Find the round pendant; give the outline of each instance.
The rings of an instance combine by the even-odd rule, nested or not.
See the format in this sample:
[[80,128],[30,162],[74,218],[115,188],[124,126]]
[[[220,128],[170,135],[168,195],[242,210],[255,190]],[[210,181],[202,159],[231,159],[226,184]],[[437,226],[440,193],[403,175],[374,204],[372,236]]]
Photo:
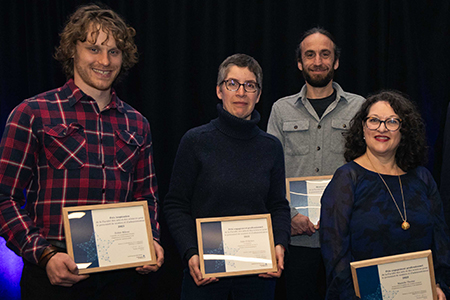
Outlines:
[[403,230],[408,230],[410,228],[410,224],[406,221],[404,221],[401,226]]

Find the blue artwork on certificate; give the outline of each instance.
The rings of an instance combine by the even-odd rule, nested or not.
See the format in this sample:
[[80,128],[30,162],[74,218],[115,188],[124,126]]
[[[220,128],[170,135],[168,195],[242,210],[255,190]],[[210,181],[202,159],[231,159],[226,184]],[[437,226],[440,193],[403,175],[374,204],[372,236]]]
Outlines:
[[73,218],[69,218],[73,248],[75,262],[78,264],[90,263],[89,268],[99,267],[97,252],[97,248],[95,239],[95,235],[92,218],[91,210],[87,210],[85,211],[77,211],[77,213],[85,213],[82,217]]
[[296,208],[299,213],[306,216],[309,216],[307,207],[308,205],[307,186],[307,182],[305,181],[293,181],[289,183],[290,189],[290,201],[292,206]]
[[224,255],[223,241],[222,236],[222,231],[221,222],[220,221],[216,222],[201,223],[202,236],[203,250],[205,270],[206,274],[214,273],[225,272],[225,259],[205,259],[205,255],[211,254],[214,255]]
[[380,282],[380,278],[377,265],[372,266],[362,267],[356,270],[357,274],[360,294],[362,300],[389,300],[394,299],[398,291],[392,291],[389,293],[384,289]]

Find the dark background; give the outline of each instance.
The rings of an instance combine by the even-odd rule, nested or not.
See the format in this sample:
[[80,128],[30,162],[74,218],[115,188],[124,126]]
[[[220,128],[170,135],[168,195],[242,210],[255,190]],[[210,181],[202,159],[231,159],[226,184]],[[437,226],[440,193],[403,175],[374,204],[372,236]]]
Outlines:
[[[366,96],[381,89],[392,88],[407,93],[419,108],[426,122],[430,154],[429,168],[439,183],[443,127],[450,98],[449,65],[450,2],[446,0],[437,1],[383,0],[370,1],[268,0],[222,1],[218,0],[116,1],[102,1],[120,14],[137,30],[136,41],[141,59],[121,84],[115,87],[119,96],[137,109],[150,120],[153,137],[155,161],[161,204],[168,189],[173,161],[182,135],[190,128],[206,123],[216,116],[216,102],[215,88],[218,66],[228,56],[235,53],[246,53],[257,59],[264,70],[263,91],[260,103],[256,107],[262,116],[260,127],[265,131],[272,104],[279,98],[298,92],[304,82],[295,60],[295,49],[304,30],[319,25],[330,31],[336,38],[342,52],[336,80],[344,90]],[[58,34],[62,29],[67,18],[77,6],[91,1],[43,0],[7,0],[0,3],[0,131],[2,134],[8,114],[19,102],[38,93],[61,86],[66,82],[60,66],[52,57],[59,40]],[[149,277],[148,293],[152,293],[151,299],[179,299],[182,264],[161,214],[161,242],[166,252],[166,262],[159,272]],[[12,288],[0,281],[0,292]],[[283,293],[278,292],[277,299],[283,299]],[[7,271],[0,271],[0,275],[9,276]]]

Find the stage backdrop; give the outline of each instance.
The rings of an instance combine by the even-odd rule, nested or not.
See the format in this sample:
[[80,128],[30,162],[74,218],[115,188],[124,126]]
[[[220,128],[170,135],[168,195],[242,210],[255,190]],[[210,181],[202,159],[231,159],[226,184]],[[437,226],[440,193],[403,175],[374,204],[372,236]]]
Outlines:
[[[102,1],[122,15],[137,31],[136,42],[139,48],[140,62],[130,70],[129,76],[117,88],[119,96],[140,111],[149,119],[152,131],[161,205],[168,188],[173,161],[182,135],[190,128],[206,123],[216,116],[216,103],[215,86],[218,66],[228,56],[235,53],[246,53],[256,58],[264,69],[263,93],[257,109],[262,115],[260,127],[265,130],[272,105],[278,98],[298,92],[304,82],[295,62],[295,50],[302,32],[314,26],[322,26],[334,34],[342,50],[342,54],[336,80],[345,90],[366,96],[381,89],[392,88],[407,93],[419,107],[426,121],[431,160],[428,166],[435,175],[439,175],[441,136],[450,95],[448,72],[450,58],[449,1],[412,1],[408,0],[360,1],[297,0],[287,1],[259,0],[233,1],[203,0],[137,1],[112,1]],[[5,0],[0,3],[0,124],[1,134],[9,112],[23,99],[64,84],[65,78],[59,65],[52,57],[59,40],[58,36],[68,15],[79,5],[87,1],[45,0],[28,1],[20,0]],[[161,240],[166,252],[165,266],[156,274],[149,276],[149,284],[144,293],[153,292],[152,299],[178,299],[183,266],[166,226],[164,218],[161,214]],[[0,293],[3,299],[18,299],[18,285],[21,259],[4,247],[3,241],[0,245]],[[276,298],[283,299],[284,293],[279,288]]]

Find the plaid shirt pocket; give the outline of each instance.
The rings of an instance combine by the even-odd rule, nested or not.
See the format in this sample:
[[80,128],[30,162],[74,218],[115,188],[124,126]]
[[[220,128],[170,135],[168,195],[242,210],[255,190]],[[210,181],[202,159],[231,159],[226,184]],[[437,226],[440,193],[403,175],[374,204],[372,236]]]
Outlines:
[[116,163],[119,169],[120,169],[124,172],[133,172],[136,164],[138,160],[141,147],[144,143],[144,137],[134,132],[130,132],[125,130],[116,130],[116,140],[115,144],[116,150]]
[[83,167],[87,159],[86,150],[86,140],[83,128],[80,124],[74,123],[69,124],[47,125],[44,128],[44,146],[45,152],[49,165],[56,169],[78,169]]

